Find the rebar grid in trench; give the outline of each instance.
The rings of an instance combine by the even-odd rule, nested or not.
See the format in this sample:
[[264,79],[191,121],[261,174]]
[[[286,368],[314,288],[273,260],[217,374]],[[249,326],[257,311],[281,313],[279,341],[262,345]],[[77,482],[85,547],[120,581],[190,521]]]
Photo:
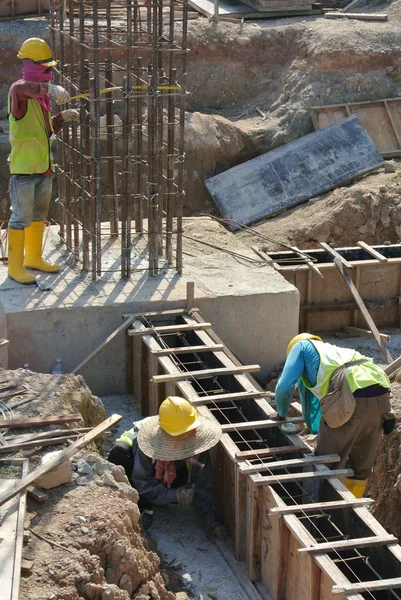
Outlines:
[[[73,99],[70,106],[78,109],[81,122],[65,126],[57,139],[60,237],[85,272],[91,272],[93,280],[108,272],[116,272],[116,264],[108,268],[103,258],[111,240],[120,242],[120,272],[122,278],[128,278],[133,271],[144,271],[144,258],[149,275],[156,275],[161,268],[182,271],[182,240],[184,141],[188,0],[171,0],[167,6],[160,0],[94,0],[90,2],[70,0],[58,4],[51,0],[51,28],[53,51],[60,63],[56,71],[56,82],[66,88]],[[182,25],[176,26],[175,16],[177,7],[182,15]],[[134,247],[143,239],[144,251],[139,254]],[[104,224],[106,220],[110,224],[106,235]]]

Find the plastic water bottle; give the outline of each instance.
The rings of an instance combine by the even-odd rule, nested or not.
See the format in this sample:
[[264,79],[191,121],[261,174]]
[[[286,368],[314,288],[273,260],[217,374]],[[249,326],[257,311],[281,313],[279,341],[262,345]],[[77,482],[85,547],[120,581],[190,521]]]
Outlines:
[[60,358],[57,358],[51,369],[51,374],[53,375],[64,374],[64,370]]
[[23,365],[23,369],[28,370],[30,370],[30,366],[29,363],[24,363]]

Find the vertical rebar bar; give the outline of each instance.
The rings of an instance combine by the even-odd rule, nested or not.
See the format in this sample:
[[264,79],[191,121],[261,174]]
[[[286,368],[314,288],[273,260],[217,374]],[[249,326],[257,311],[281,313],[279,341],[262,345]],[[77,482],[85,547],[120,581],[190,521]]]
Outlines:
[[[143,116],[143,107],[142,94],[139,92],[135,94],[134,109],[134,172],[133,191],[136,199],[135,208],[135,228],[137,233],[143,233],[143,186],[142,188],[143,174],[142,152],[143,144],[142,136]],[[140,85],[142,81],[142,57],[136,57],[135,81],[136,85]]]
[[177,178],[176,223],[177,234],[176,251],[176,269],[180,275],[183,269],[182,256],[183,212],[183,203],[184,193],[183,186],[184,164],[184,139],[185,117],[186,93],[187,63],[187,35],[188,13],[188,0],[183,0],[182,42],[181,46],[182,50],[180,86],[181,84],[179,107],[179,122]]
[[[118,236],[118,226],[117,179],[115,155],[114,128],[114,119],[113,96],[112,92],[105,95],[106,97],[107,152],[108,156],[107,164],[108,170],[108,186],[107,190],[110,197],[108,202],[109,210],[110,232],[112,236]],[[105,71],[106,87],[113,87],[113,77],[112,54],[111,46],[112,34],[111,3],[107,2],[106,8],[107,43],[109,47],[105,61]]]
[[[71,176],[72,180],[71,184],[72,198],[73,241],[73,251],[75,256],[78,256],[79,248],[78,204],[78,180],[77,157],[78,146],[77,125],[73,122],[71,125],[71,149],[70,153],[71,163]],[[69,9],[69,28],[70,38],[69,42],[70,66],[69,76],[71,84],[69,92],[72,97],[74,94],[72,83],[75,78],[76,71],[75,32],[75,11],[74,0],[70,0]]]
[[100,54],[99,39],[98,4],[98,0],[92,0],[93,4],[93,76],[93,82],[92,91],[94,99],[91,107],[94,111],[92,123],[92,136],[94,140],[92,158],[93,169],[92,174],[95,180],[94,191],[95,225],[95,235],[94,254],[92,258],[96,265],[96,274],[100,277],[102,265],[101,238],[101,228],[102,206],[100,195],[100,162],[101,154],[100,131],[100,65],[99,52]]
[[[174,147],[175,141],[175,115],[176,95],[176,91],[168,90],[167,139],[167,154],[166,169],[167,187],[166,210],[166,258],[169,265],[173,263],[173,228],[174,202],[174,171],[175,151]],[[174,3],[170,8],[169,31],[168,43],[169,53],[169,69],[168,78],[169,86],[176,85],[176,70],[174,67],[174,52],[172,51],[174,46]]]
[[126,221],[125,257],[126,265],[125,263],[126,277],[131,277],[131,225],[133,209],[132,202],[132,90],[133,80],[132,76],[133,66],[132,57],[133,35],[132,29],[133,25],[132,20],[132,0],[126,0],[127,4],[127,50],[126,63],[127,75],[126,80],[127,92],[127,96],[124,104],[125,108],[124,112],[127,122],[127,155],[126,159],[127,173],[127,194],[124,201],[127,203],[126,215],[127,223]]

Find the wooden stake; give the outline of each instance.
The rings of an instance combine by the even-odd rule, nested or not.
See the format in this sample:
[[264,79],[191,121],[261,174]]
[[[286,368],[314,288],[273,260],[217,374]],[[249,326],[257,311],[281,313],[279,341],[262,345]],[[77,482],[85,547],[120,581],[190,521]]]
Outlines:
[[[357,244],[359,247],[363,249],[376,259],[380,261],[381,262],[386,262],[388,261],[387,257],[386,257],[375,249],[363,241],[358,241]],[[386,102],[387,101],[384,101],[386,105],[387,106],[388,106]]]
[[119,327],[111,334],[107,337],[105,341],[102,343],[90,354],[70,372],[73,374],[76,374],[94,358],[112,341],[122,332],[128,328],[131,324],[137,317],[135,315],[130,317]]
[[348,273],[344,268],[344,263],[335,257],[334,261],[344,279],[360,309],[383,355],[388,363],[393,362],[392,356],[386,347],[375,324],[366,307],[359,293],[351,279]]
[[195,283],[193,282],[187,282],[186,289],[186,293],[187,299],[186,297],[187,310],[190,311],[195,305]]

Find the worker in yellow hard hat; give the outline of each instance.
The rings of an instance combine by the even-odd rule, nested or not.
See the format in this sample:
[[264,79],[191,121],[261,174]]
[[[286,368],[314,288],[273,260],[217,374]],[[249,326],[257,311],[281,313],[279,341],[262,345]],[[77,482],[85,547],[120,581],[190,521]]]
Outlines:
[[180,397],[170,396],[160,405],[159,416],[148,417],[133,424],[133,428],[123,434],[117,441],[111,450],[108,459],[112,463],[123,466],[129,480],[140,496],[139,504],[142,525],[147,529],[152,523],[153,505],[164,505],[172,503],[187,505],[194,503],[200,515],[208,537],[224,537],[226,533],[225,529],[216,519],[213,492],[213,474],[208,450],[219,442],[221,435],[221,428],[217,421],[204,417],[186,400]]
[[396,421],[391,408],[389,393],[390,383],[384,371],[369,358],[352,349],[339,347],[326,343],[318,336],[307,333],[302,333],[292,339],[288,345],[286,362],[281,376],[276,387],[276,397],[277,413],[271,416],[274,420],[281,421],[286,417],[296,382],[299,390],[305,422],[312,433],[318,433],[315,455],[337,454],[340,456],[340,461],[331,465],[341,469],[347,466],[353,470],[353,478],[347,478],[344,483],[358,497],[363,495],[368,477],[371,471],[382,432],[390,434]]
[[51,117],[52,97],[59,106],[68,103],[70,98],[68,93],[63,87],[50,83],[52,78],[52,68],[57,64],[47,43],[39,38],[30,38],[23,43],[17,55],[23,62],[23,77],[12,84],[9,92],[8,105],[10,127],[9,132],[11,151],[9,162],[11,176],[10,185],[11,215],[8,226],[8,276],[18,282],[24,284],[36,284],[36,278],[28,269],[52,273],[59,272],[59,265],[50,263],[42,258],[42,244],[45,221],[47,217],[55,168],[52,157],[51,144],[52,136],[60,131],[66,121],[79,121],[79,112],[73,109],[66,109]]

